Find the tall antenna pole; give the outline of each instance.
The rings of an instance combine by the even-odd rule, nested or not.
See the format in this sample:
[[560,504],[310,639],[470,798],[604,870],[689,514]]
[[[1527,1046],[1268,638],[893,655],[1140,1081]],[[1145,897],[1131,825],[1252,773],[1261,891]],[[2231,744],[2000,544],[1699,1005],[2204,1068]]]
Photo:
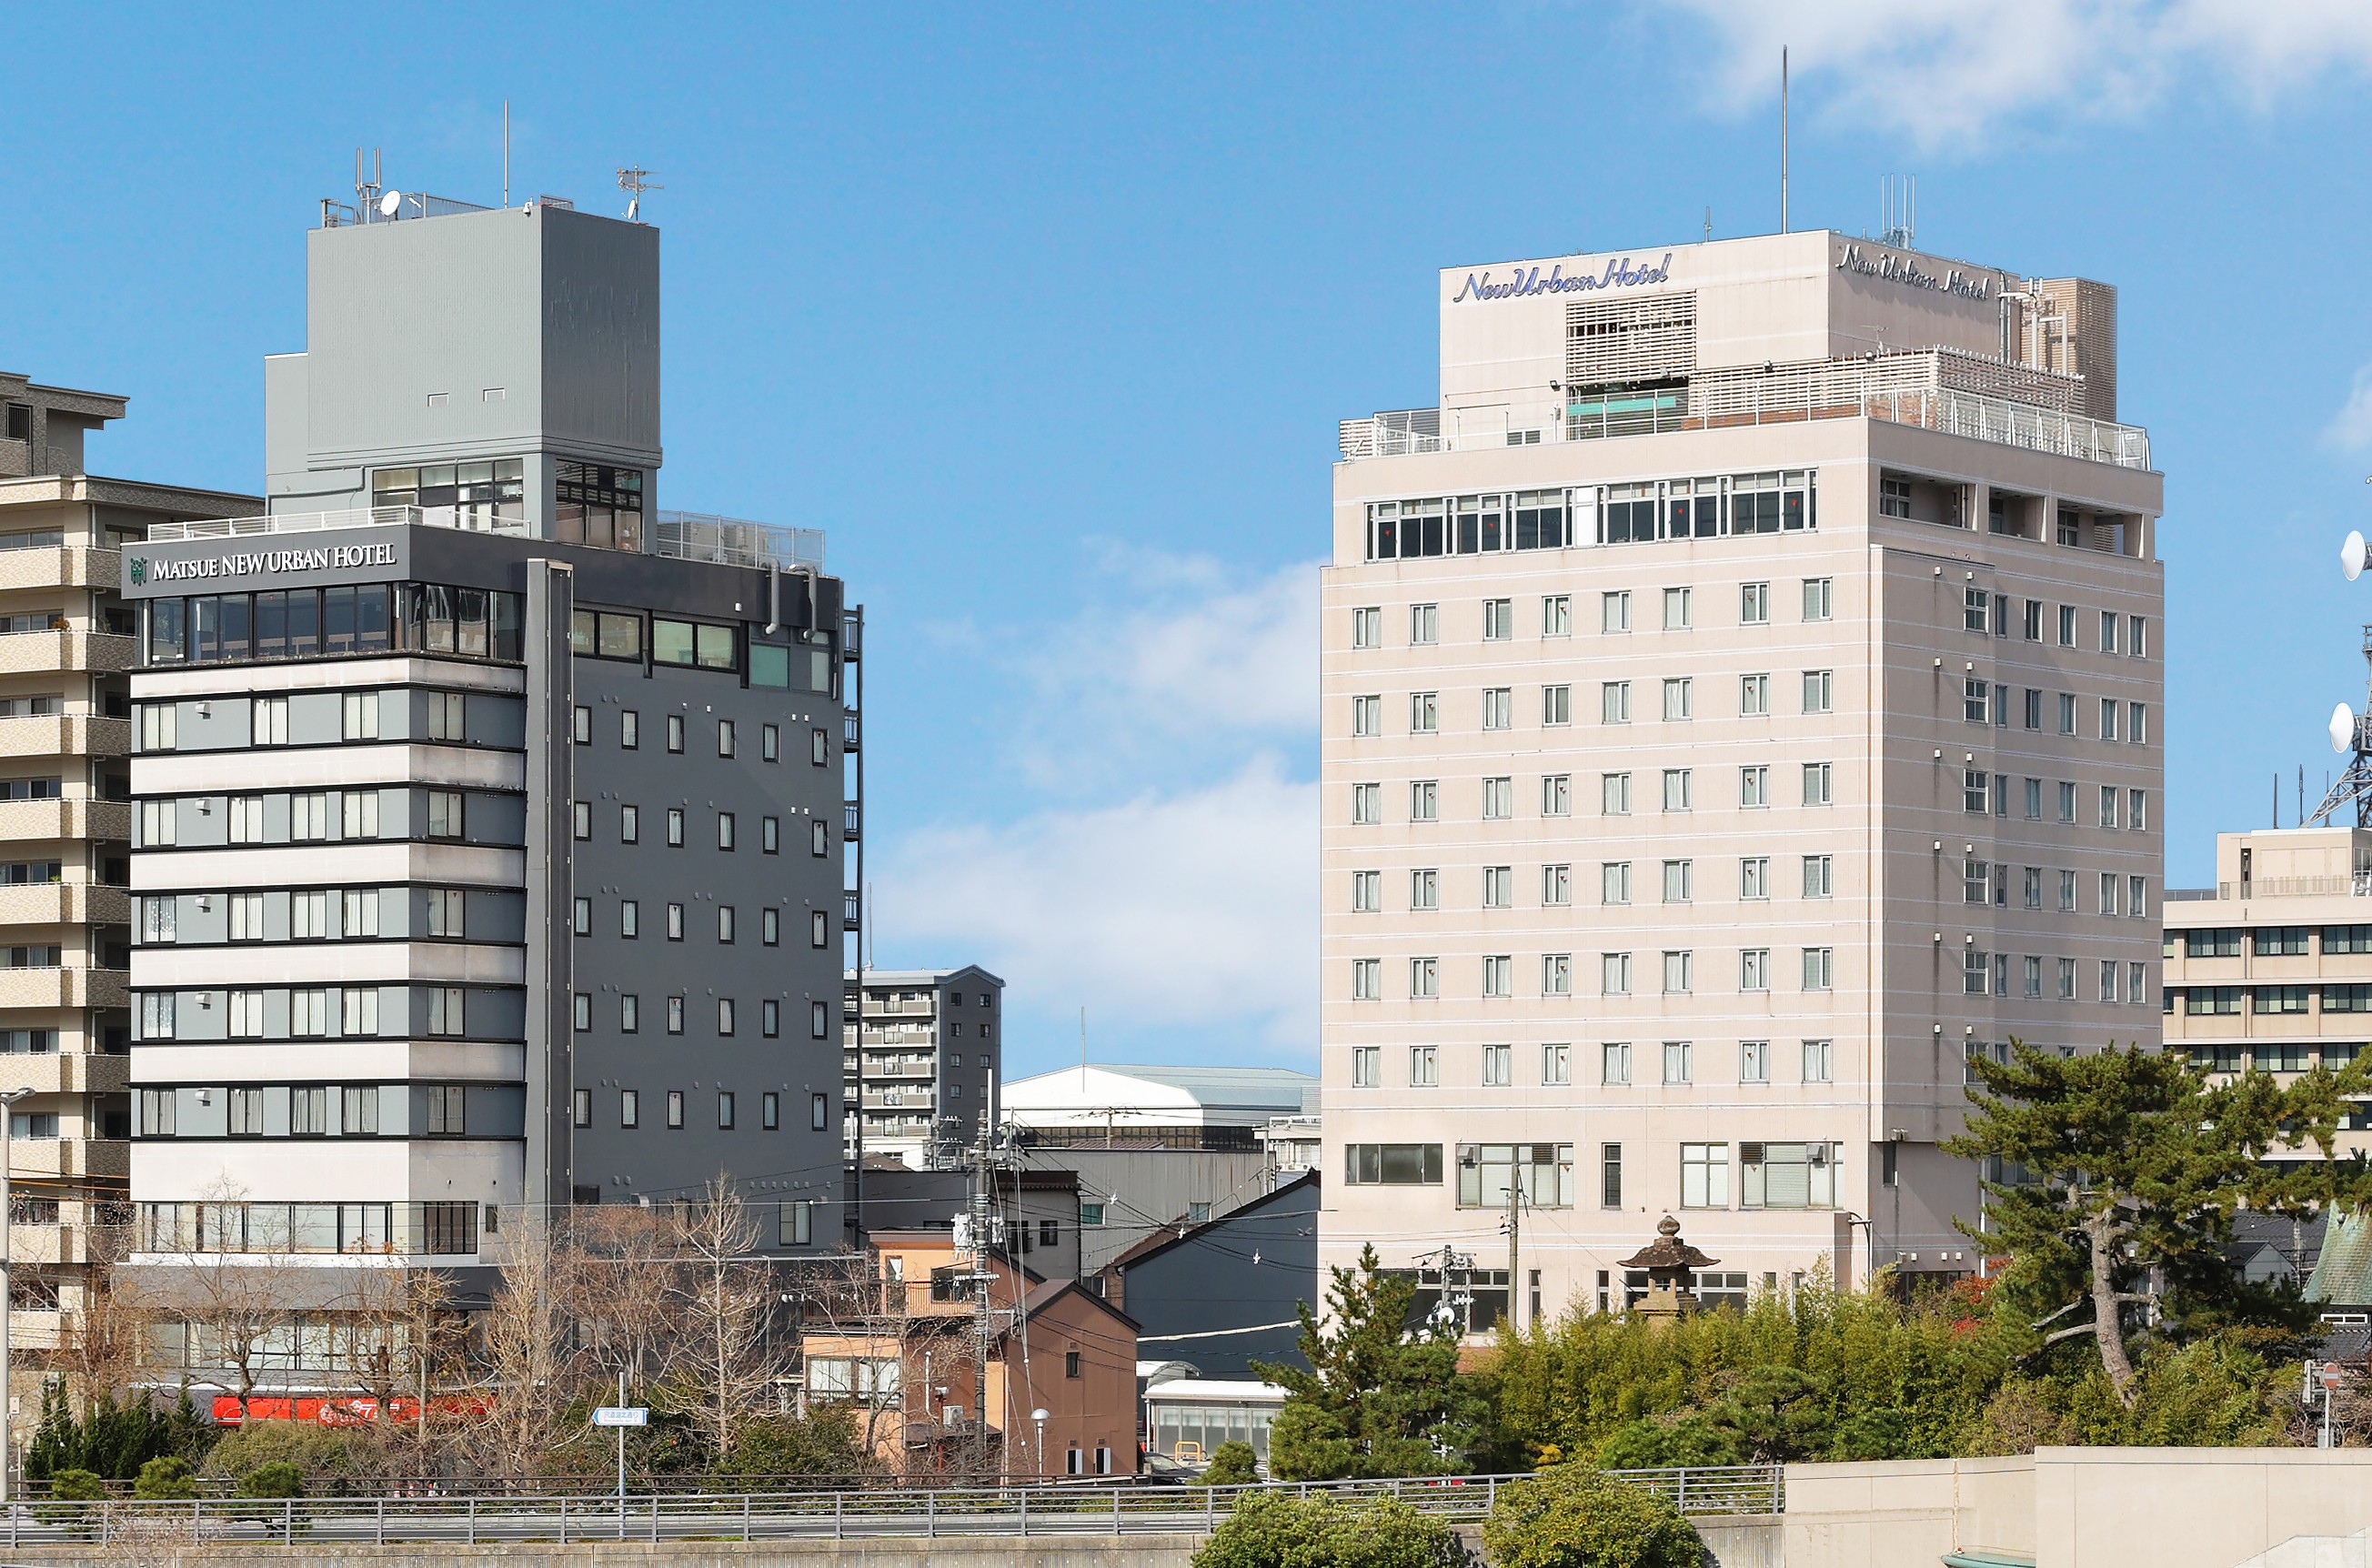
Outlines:
[[1783,234],[1790,232],[1789,206],[1789,156],[1788,134],[1789,108],[1788,96],[1788,50],[1783,44],[1782,60],[1782,217],[1781,230]]
[[503,168],[503,205],[507,208],[510,185],[510,128],[507,99],[503,103],[502,134]]
[[1080,1009],[1080,1055],[1082,1077],[1081,1081],[1082,1092],[1085,1093],[1087,1086],[1087,1051],[1086,1016],[1086,1009],[1083,1004]]

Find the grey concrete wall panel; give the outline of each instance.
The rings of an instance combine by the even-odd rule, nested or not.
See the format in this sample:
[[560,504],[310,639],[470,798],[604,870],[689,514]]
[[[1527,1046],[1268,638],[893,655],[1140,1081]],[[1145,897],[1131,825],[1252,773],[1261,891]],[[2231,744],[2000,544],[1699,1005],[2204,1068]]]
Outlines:
[[464,932],[471,942],[502,943],[525,943],[528,902],[524,893],[492,889],[470,889],[465,895]]
[[412,1115],[413,1099],[409,1085],[381,1085],[378,1100],[379,1135],[385,1137],[408,1137],[415,1124]]
[[525,597],[522,638],[528,696],[523,711],[527,756],[526,968],[537,1005],[522,1008],[522,1037],[525,1040],[526,1180],[530,1201],[554,1206],[571,1202],[573,1161],[570,1110],[574,1069],[571,1005],[575,957],[569,917],[578,870],[572,858],[570,804],[576,795],[575,757],[570,727],[576,667],[569,646],[575,584],[572,571],[545,558],[523,562],[521,589]]
[[176,1089],[174,1098],[175,1127],[177,1137],[227,1136],[227,1095],[221,1088],[203,1089],[192,1087]]
[[473,745],[516,750],[526,749],[526,714],[524,700],[517,697],[471,693],[464,698],[465,735]]
[[262,1087],[262,1132],[263,1136],[285,1137],[288,1135],[290,1121],[290,1093],[288,1086],[268,1085]]
[[310,493],[304,472],[308,468],[309,400],[307,386],[308,361],[303,354],[267,355],[264,364],[265,404],[264,438],[266,473],[272,479],[269,494]]
[[465,1086],[464,1122],[469,1137],[514,1138],[525,1136],[525,1090],[518,1085],[471,1085]]
[[228,825],[223,797],[183,797],[173,802],[173,826],[176,847],[208,847],[227,844]]
[[465,802],[464,823],[466,841],[471,844],[518,847],[527,842],[529,809],[527,796],[513,794],[472,792]]
[[183,894],[175,896],[175,930],[178,942],[194,945],[220,944],[227,940],[227,912],[226,899],[212,895]]
[[343,692],[295,692],[288,697],[288,741],[293,747],[341,743],[343,738]]
[[183,752],[243,749],[250,743],[251,705],[243,698],[182,700],[176,703],[176,749]]
[[286,889],[271,889],[263,892],[263,940],[284,943],[290,939],[290,896]]
[[554,210],[542,222],[542,426],[549,450],[656,467],[660,458],[660,331],[659,237],[657,228]]
[[263,842],[275,844],[287,843],[290,839],[291,807],[289,795],[285,793],[267,794],[262,798],[262,827]]
[[413,918],[413,896],[408,887],[389,887],[379,889],[378,933],[382,939],[403,939],[412,936],[422,924]]

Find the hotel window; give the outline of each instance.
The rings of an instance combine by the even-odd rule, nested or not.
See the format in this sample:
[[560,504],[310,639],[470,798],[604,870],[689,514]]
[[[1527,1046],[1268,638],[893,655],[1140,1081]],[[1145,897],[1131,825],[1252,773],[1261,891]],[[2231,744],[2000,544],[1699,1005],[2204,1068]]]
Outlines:
[[1803,671],[1802,676],[1802,711],[1808,714],[1832,713],[1833,671],[1826,669]]
[[1513,815],[1513,794],[1511,777],[1486,778],[1482,782],[1482,818],[1487,820],[1509,819]]
[[1571,904],[1571,868],[1568,864],[1542,865],[1541,901],[1544,907],[1561,907]]
[[1741,716],[1764,716],[1770,712],[1768,674],[1757,673],[1740,676],[1739,710]]
[[1542,725],[1549,726],[1569,726],[1571,722],[1571,687],[1567,684],[1555,684],[1542,687]]
[[1433,821],[1437,819],[1438,790],[1437,781],[1424,780],[1412,782],[1410,818],[1411,821]]
[[2099,788],[2099,826],[2112,829],[2118,826],[2119,792],[2115,787],[2103,785]]
[[733,812],[719,812],[716,820],[716,847],[723,852],[732,852],[736,846],[736,818]]
[[2039,1000],[2042,995],[2043,975],[2042,959],[2037,957],[2027,957],[2022,959],[2023,996]]
[[1631,900],[1631,864],[1627,862],[1601,863],[1601,903],[1605,905],[1627,905]]
[[1418,604],[1411,606],[1411,623],[1410,641],[1413,645],[1433,645],[1438,643],[1438,606],[1434,604]]
[[665,1023],[666,1032],[670,1035],[680,1035],[684,1033],[685,1024],[685,998],[680,995],[671,995],[666,998],[665,1012]]
[[2027,731],[2040,732],[2042,728],[2042,691],[2033,689],[2026,689],[2023,693],[2023,726]]
[[2022,907],[2029,910],[2040,910],[2042,906],[2042,869],[2038,867],[2025,867],[2023,871]]
[[2147,657],[2147,643],[2148,622],[2145,617],[2133,616],[2128,619],[2128,636],[2125,651],[2131,657]]
[[1662,862],[1662,901],[1668,904],[1692,902],[1692,862],[1684,858]]
[[1985,680],[1971,678],[1964,680],[1963,716],[1967,722],[1978,725],[1990,725],[1992,721],[1992,698],[1993,687]]
[[1628,1042],[1607,1042],[1601,1046],[1601,1084],[1609,1086],[1627,1086],[1631,1081],[1631,1051]]
[[1976,770],[1963,770],[1963,808],[1968,814],[1989,815],[1991,810],[1990,795],[1990,773]]
[[1352,1048],[1353,1087],[1380,1087],[1380,1048],[1373,1046],[1360,1046]]
[[2024,781],[2023,800],[2025,819],[2041,821],[2042,816],[2042,783],[2040,779],[2029,778]]
[[1687,630],[1692,626],[1692,590],[1687,587],[1668,587],[1663,590],[1663,626],[1665,630]]
[[666,842],[669,847],[680,848],[685,845],[685,810],[680,807],[669,807],[666,812],[665,825],[666,830]]
[[2104,915],[2114,916],[2120,912],[2119,877],[2112,873],[2100,873],[2099,879],[2099,912]]
[[1437,1048],[1430,1044],[1410,1047],[1409,1064],[1411,1086],[1438,1086]]
[[[2056,618],[2057,645],[2073,648],[2076,642],[2077,608],[2071,605],[2060,605]],[[2063,513],[2063,526],[2065,517]]]
[[1373,825],[1380,822],[1380,784],[1368,783],[1352,784],[1352,821],[1354,825]]
[[1989,633],[1992,629],[1993,597],[1988,590],[1971,586],[1964,588],[1963,617],[1964,630],[1982,634]]
[[1628,953],[1607,953],[1601,955],[1601,993],[1611,996],[1631,994],[1632,990],[1632,955]]
[[1601,594],[1601,630],[1607,633],[1627,633],[1631,629],[1631,597],[1628,591],[1611,591]]
[[1571,1048],[1569,1044],[1553,1043],[1541,1046],[1541,1081],[1544,1086],[1564,1086],[1571,1084]]
[[1410,874],[1410,906],[1412,910],[1433,910],[1438,907],[1439,872],[1433,868],[1413,868]]
[[1442,1182],[1442,1149],[1439,1144],[1344,1144],[1346,1183],[1353,1185],[1436,1185]]
[[2103,610],[2099,612],[2099,651],[2110,654],[2117,653],[2119,649],[2121,620],[2117,612]]
[[810,850],[812,858],[828,858],[830,852],[830,833],[828,824],[819,817],[810,820]]
[[1513,886],[1512,866],[1487,866],[1482,871],[1482,907],[1489,909],[1506,909],[1513,907]]
[[1769,962],[1770,950],[1764,947],[1740,950],[1740,991],[1750,993],[1767,992],[1770,988]]
[[2119,737],[2120,703],[2111,698],[2099,699],[2099,738],[2110,741],[2117,740]]
[[1571,597],[1565,595],[1544,596],[1541,602],[1541,635],[1545,637],[1570,636],[1572,630]]
[[1541,813],[1545,817],[1566,817],[1571,815],[1572,804],[1572,783],[1570,774],[1543,775]]
[[1508,688],[1490,688],[1482,692],[1482,728],[1486,731],[1506,730],[1512,727],[1512,691]]
[[1361,958],[1353,960],[1353,979],[1352,1000],[1380,1000],[1380,958]]
[[1504,641],[1512,639],[1512,600],[1506,598],[1488,598],[1482,601],[1482,636],[1484,641]]
[[1725,1144],[1682,1144],[1681,1148],[1681,1203],[1684,1208],[1727,1208],[1728,1202],[1728,1145]]
[[1802,856],[1802,896],[1807,899],[1827,899],[1833,895],[1833,857],[1826,854]]
[[1550,996],[1569,995],[1572,992],[1572,961],[1569,954],[1549,954],[1542,956],[1541,994]]
[[2070,825],[2075,824],[2076,814],[2076,784],[2069,782],[2061,782],[2056,784],[2057,819],[2061,823]]
[[1835,1207],[1839,1145],[1831,1143],[1788,1144],[1743,1143],[1739,1146],[1741,1206],[1751,1209],[1823,1209]]
[[1630,685],[1626,680],[1601,683],[1601,722],[1608,725],[1628,724],[1631,715]]
[[1686,769],[1666,769],[1662,774],[1663,809],[1667,812],[1689,811],[1692,807],[1692,772]]
[[1751,582],[1741,585],[1740,623],[1744,625],[1768,624],[1770,619],[1769,584],[1765,582]]
[[1668,721],[1684,721],[1692,718],[1692,680],[1687,678],[1668,678],[1663,682],[1663,718]]
[[281,696],[251,699],[251,742],[255,747],[288,745],[288,698]]
[[1740,807],[1765,807],[1771,804],[1769,792],[1768,769],[1767,765],[1748,765],[1740,768]]
[[1801,1042],[1802,1082],[1810,1083],[1828,1083],[1832,1081],[1833,1045],[1831,1040],[1806,1040]]
[[1437,692],[1418,691],[1411,693],[1411,709],[1410,726],[1412,734],[1429,734],[1437,732],[1438,710]]
[[1487,998],[1505,998],[1512,995],[1512,957],[1505,955],[1485,955],[1482,959],[1482,995]]
[[1601,810],[1604,815],[1612,816],[1629,815],[1631,811],[1631,775],[1627,772],[1601,773]]
[[1382,641],[1380,607],[1361,607],[1353,609],[1353,649],[1368,649],[1381,647]]
[[1833,585],[1831,577],[1802,579],[1802,619],[1808,622],[1825,621],[1833,618],[1832,601]]
[[1801,765],[1803,804],[1808,807],[1832,804],[1832,780],[1831,764],[1828,762],[1808,762]]
[[1692,991],[1693,967],[1693,952],[1687,950],[1667,950],[1662,955],[1663,993],[1667,994],[1686,994]]
[[1833,948],[1825,947],[1806,947],[1801,950],[1803,991],[1811,992],[1828,991],[1833,988]]
[[1360,695],[1352,697],[1352,733],[1355,738],[1373,738],[1382,734],[1381,698],[1376,695]]
[[1438,996],[1438,958],[1431,957],[1413,958],[1410,961],[1410,994],[1412,998],[1427,999]]
[[2138,962],[2132,962],[2127,965],[2127,1001],[2137,1005],[2147,1004],[2147,965]]
[[1355,912],[1377,912],[1380,911],[1380,870],[1361,870],[1351,873],[1352,889],[1352,908]]
[[1512,1082],[1512,1047],[1506,1044],[1485,1044],[1481,1049],[1482,1083],[1486,1086],[1509,1086]]
[[1767,900],[1770,896],[1768,856],[1748,856],[1740,860],[1740,898],[1747,900]]
[[1610,1209],[1621,1209],[1623,1203],[1622,1144],[1605,1143],[1601,1147],[1601,1206]]
[[2131,744],[2148,744],[2148,710],[2146,704],[2138,702],[2128,704],[2125,739]]
[[644,504],[644,475],[639,469],[563,459],[554,464],[554,536],[563,540],[638,552],[642,547]]
[[1912,516],[1912,487],[1909,480],[1895,478],[1881,478],[1879,513],[1883,517],[1909,519]]
[[1692,1041],[1665,1041],[1662,1046],[1662,1083],[1671,1086],[1685,1086],[1692,1082]]
[[1746,1040],[1739,1043],[1739,1081],[1743,1084],[1767,1083],[1769,1076],[1769,1042],[1765,1040]]

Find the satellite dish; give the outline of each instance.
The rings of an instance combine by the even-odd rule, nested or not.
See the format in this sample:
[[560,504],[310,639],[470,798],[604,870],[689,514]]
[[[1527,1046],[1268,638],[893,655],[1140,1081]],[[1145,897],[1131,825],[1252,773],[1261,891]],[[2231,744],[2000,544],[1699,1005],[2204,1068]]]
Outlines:
[[2361,531],[2351,531],[2343,544],[2341,552],[2341,562],[2344,576],[2350,581],[2355,580],[2363,571],[2366,563],[2366,541]]
[[2330,720],[2328,731],[2334,752],[2344,753],[2351,749],[2357,730],[2354,714],[2346,704],[2341,703],[2334,708]]
[[398,216],[403,198],[400,191],[391,189],[385,192],[378,204],[378,210],[383,217],[392,219]]

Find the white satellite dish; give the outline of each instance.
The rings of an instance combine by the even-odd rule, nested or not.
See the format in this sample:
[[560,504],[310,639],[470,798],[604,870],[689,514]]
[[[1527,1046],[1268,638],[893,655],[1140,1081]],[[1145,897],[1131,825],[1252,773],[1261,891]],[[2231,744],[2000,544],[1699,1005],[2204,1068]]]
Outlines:
[[400,191],[391,189],[385,192],[378,204],[378,209],[382,216],[390,219],[395,218],[399,214],[403,198]]
[[2343,544],[2341,552],[2341,563],[2346,580],[2355,581],[2363,571],[2366,563],[2366,542],[2362,531],[2351,531]]
[[2356,732],[2355,719],[2350,708],[2343,703],[2334,708],[2329,723],[2328,731],[2334,752],[2344,753],[2351,749]]

